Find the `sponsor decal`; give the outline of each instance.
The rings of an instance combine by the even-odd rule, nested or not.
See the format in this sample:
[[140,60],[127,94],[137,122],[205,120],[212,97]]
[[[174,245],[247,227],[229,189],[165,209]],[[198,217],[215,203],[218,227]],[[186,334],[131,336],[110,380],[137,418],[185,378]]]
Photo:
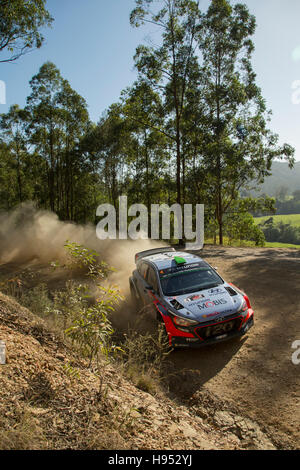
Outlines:
[[[214,313],[206,314],[202,315],[202,318],[207,318],[216,316],[220,314],[220,312],[212,312]],[[221,314],[233,313],[233,311],[231,310],[226,310],[221,312],[223,313]],[[218,321],[220,321],[220,322],[226,319],[226,317],[220,317],[219,316]]]
[[208,301],[204,303],[201,303],[197,304],[198,308],[201,310],[205,309],[206,308],[213,308],[214,306],[227,304],[227,301],[224,299],[217,299],[219,300],[212,301]]
[[186,298],[186,299],[183,300],[186,302],[190,302],[198,300],[202,298],[205,298],[205,295],[201,294],[197,294]]
[[211,295],[218,295],[216,294],[224,293],[224,289],[220,288],[213,288],[211,289],[207,292]]
[[202,315],[202,318],[208,318],[213,317],[219,315],[220,312],[212,312],[214,313],[206,314]]
[[161,270],[160,273],[161,277],[167,276],[167,275],[184,271],[192,271],[201,269],[207,270],[207,269],[206,265],[202,262],[196,262],[198,263],[187,264],[183,264]]

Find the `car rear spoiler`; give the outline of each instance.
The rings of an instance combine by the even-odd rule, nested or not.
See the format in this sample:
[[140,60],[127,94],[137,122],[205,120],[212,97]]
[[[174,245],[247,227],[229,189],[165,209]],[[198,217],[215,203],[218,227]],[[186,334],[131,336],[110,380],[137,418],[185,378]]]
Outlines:
[[147,256],[162,253],[170,252],[175,252],[175,249],[172,247],[162,247],[164,248],[160,248],[152,249],[140,252],[135,254],[135,263],[140,259]]

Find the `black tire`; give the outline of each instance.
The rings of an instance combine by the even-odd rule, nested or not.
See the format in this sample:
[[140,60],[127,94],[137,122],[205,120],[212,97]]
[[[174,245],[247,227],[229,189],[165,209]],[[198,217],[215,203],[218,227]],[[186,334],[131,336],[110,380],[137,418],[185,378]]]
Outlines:
[[140,308],[141,302],[139,297],[136,292],[136,290],[133,285],[134,284],[130,284],[130,286],[131,302],[133,307],[136,311],[140,310]]

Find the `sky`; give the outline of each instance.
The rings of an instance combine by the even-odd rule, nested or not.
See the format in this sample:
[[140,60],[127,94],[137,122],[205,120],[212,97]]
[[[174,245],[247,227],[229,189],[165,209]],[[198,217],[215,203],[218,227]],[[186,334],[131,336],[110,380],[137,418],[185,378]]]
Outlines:
[[[135,0],[47,0],[47,8],[55,19],[52,28],[44,30],[45,42],[41,49],[30,52],[14,63],[0,63],[0,84],[4,82],[6,87],[6,104],[0,104],[0,113],[6,113],[10,106],[15,103],[25,107],[27,97],[30,93],[29,81],[46,61],[52,61],[75,90],[84,97],[87,103],[91,119],[96,123],[104,111],[113,103],[118,101],[122,90],[133,83],[136,77],[133,58],[137,46],[147,40],[155,31],[155,26],[137,28],[132,28],[129,21],[129,16],[135,4]],[[280,136],[280,143],[286,142],[296,147],[296,159],[300,162],[300,30],[299,26],[300,0],[240,0],[239,3],[245,3],[256,17],[257,27],[254,37],[255,50],[252,63],[257,76],[256,82],[260,86],[268,108],[274,112],[269,128]],[[200,5],[202,10],[206,10],[209,0],[201,0]],[[233,5],[239,0],[232,0]]]

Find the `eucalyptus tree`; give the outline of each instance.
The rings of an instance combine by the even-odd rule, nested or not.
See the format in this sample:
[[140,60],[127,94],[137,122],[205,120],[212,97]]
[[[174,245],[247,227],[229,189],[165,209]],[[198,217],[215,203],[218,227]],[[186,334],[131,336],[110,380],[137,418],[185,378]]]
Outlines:
[[[61,84],[61,88],[57,95],[57,104],[60,110],[60,123],[59,123],[63,138],[63,144],[59,156],[59,170],[60,184],[59,183],[61,207],[60,210],[64,218],[69,219],[75,219],[76,210],[80,205],[80,201],[76,195],[76,190],[79,185],[81,186],[87,169],[87,165],[85,155],[81,153],[79,149],[81,141],[91,125],[86,103],[83,97],[73,90],[68,81],[63,79]],[[89,192],[89,188],[85,189]]]
[[203,59],[202,78],[201,82],[203,106],[202,110],[203,144],[200,164],[211,177],[210,188],[214,202],[215,215],[218,226],[220,244],[223,244],[223,231],[224,217],[239,196],[239,189],[255,178],[260,182],[269,172],[273,159],[286,157],[292,165],[294,149],[287,144],[278,146],[278,137],[269,130],[267,124],[270,114],[267,109],[259,87],[255,83],[256,76],[251,64],[251,60],[254,47],[252,39],[256,26],[255,16],[251,15],[246,5],[237,4],[232,7],[229,0],[212,0],[203,21],[201,33],[198,37]]
[[14,61],[27,52],[34,48],[40,48],[44,40],[42,33],[40,32],[42,28],[50,26],[53,20],[49,12],[46,8],[46,0],[0,0],[0,62],[10,62]]
[[93,126],[83,139],[80,147],[82,152],[87,155],[90,165],[90,169],[94,175],[98,177],[97,185],[95,187],[95,196],[98,191],[97,199],[102,198],[103,202],[111,202],[116,208],[118,204],[118,198],[125,189],[126,169],[126,156],[130,147],[131,135],[127,132],[126,123],[121,111],[122,107],[120,103],[113,103],[103,114],[97,124]]
[[10,148],[9,144],[4,141],[0,139],[0,209],[8,211],[13,207],[19,202],[19,198],[17,188],[17,178],[15,165],[12,161],[12,157],[10,152]]
[[60,72],[52,62],[46,62],[30,82],[32,91],[27,100],[26,111],[30,114],[30,118],[27,130],[31,143],[35,151],[45,163],[46,171],[46,185],[48,189],[49,208],[57,213],[63,218],[67,219],[74,218],[74,207],[79,201],[75,201],[74,193],[76,192],[75,183],[81,184],[80,177],[84,172],[82,156],[78,150],[80,141],[89,127],[89,118],[86,104],[83,98],[74,91],[66,80],[61,76]]
[[18,202],[22,202],[29,197],[28,189],[29,183],[29,176],[28,172],[29,156],[28,142],[26,134],[26,128],[28,116],[25,110],[21,109],[18,105],[12,105],[7,114],[2,114],[0,118],[0,122],[1,138],[7,145],[6,151],[8,152],[10,158],[6,162],[15,173],[15,183],[13,186],[17,188],[16,194]]
[[56,191],[57,181],[56,181],[58,162],[62,144],[62,134],[60,130],[60,110],[57,101],[57,97],[62,85],[62,77],[59,71],[53,63],[47,61],[40,69],[38,73],[31,79],[30,84],[32,91],[27,100],[26,110],[30,113],[31,117],[28,128],[28,132],[30,136],[30,141],[46,164],[47,172],[46,184],[48,188],[48,193],[50,209],[54,212],[57,208],[57,196]]
[[182,137],[183,113],[187,105],[186,94],[191,82],[191,73],[194,69],[197,51],[196,37],[201,27],[200,20],[201,15],[198,6],[198,2],[193,0],[163,0],[158,3],[158,9],[152,10],[157,3],[152,0],[136,0],[136,8],[132,11],[130,19],[132,25],[137,27],[143,24],[148,23],[156,25],[161,30],[160,44],[156,46],[148,46],[142,45],[137,48],[135,56],[135,64],[140,78],[159,94],[163,103],[164,117],[159,126],[159,131],[168,138],[172,149],[170,157],[175,156],[176,191],[176,199],[179,205],[182,201],[182,162],[183,158]]
[[129,195],[132,202],[140,202],[145,203],[149,211],[152,203],[156,202],[160,202],[160,198],[164,189],[161,183],[165,174],[169,170],[168,159],[168,149],[169,139],[161,130],[161,124],[164,114],[163,104],[158,93],[153,90],[146,81],[141,80],[136,82],[133,86],[122,93],[122,106],[121,110],[125,120],[127,132],[131,135],[130,144],[126,150],[127,162],[130,179]]

